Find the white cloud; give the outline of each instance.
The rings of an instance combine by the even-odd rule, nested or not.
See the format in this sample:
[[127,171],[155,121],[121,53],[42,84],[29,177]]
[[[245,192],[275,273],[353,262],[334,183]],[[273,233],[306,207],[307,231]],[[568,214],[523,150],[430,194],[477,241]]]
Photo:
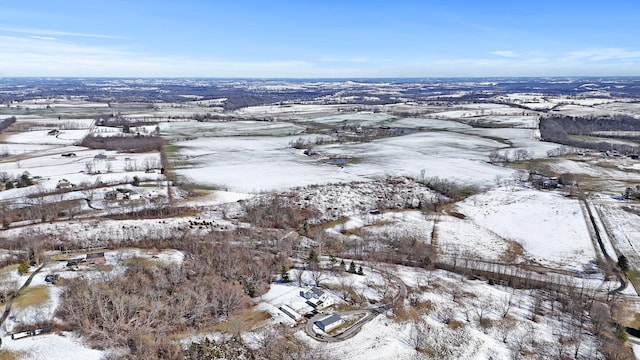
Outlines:
[[319,61],[324,62],[335,62],[354,63],[361,63],[369,61],[370,60],[366,57],[362,56],[349,57],[339,56],[329,56],[319,59]]
[[0,31],[13,33],[16,34],[23,34],[41,36],[60,36],[71,37],[94,38],[113,39],[117,37],[101,34],[85,33],[71,32],[51,30],[41,29],[26,28],[10,27],[0,27]]
[[511,58],[515,58],[519,57],[519,54],[514,51],[506,50],[502,50],[500,51],[494,51],[490,52],[490,54],[503,57]]
[[565,56],[565,59],[571,61],[578,61],[582,60],[598,62],[598,61],[617,60],[640,59],[640,51],[617,48],[603,48],[599,49],[592,49],[568,52]]
[[30,38],[38,40],[43,40],[54,41],[58,40],[57,38],[44,36],[37,36],[33,35],[35,36],[30,36]]

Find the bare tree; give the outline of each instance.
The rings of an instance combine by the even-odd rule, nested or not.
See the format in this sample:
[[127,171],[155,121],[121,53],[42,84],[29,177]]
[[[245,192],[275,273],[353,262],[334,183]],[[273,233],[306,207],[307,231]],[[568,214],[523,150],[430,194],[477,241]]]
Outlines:
[[506,318],[508,315],[513,303],[513,299],[515,291],[514,289],[513,289],[506,294],[505,294],[501,297],[501,301],[498,304],[502,318]]
[[85,164],[85,169],[88,174],[93,174],[94,172],[95,166],[95,162],[91,161],[86,161]]
[[5,183],[9,181],[12,177],[9,173],[3,171],[1,172],[0,173],[0,183]]
[[410,326],[409,343],[415,351],[422,352],[427,350],[430,327],[427,323],[422,317],[418,317],[411,322]]
[[300,269],[293,269],[288,272],[293,276],[299,287],[304,285],[303,280],[304,270]]
[[313,267],[309,270],[308,271],[316,286],[321,286],[321,282],[325,279],[326,279],[326,274],[324,269],[318,266],[319,267]]
[[492,308],[492,304],[490,300],[484,299],[486,300],[476,301],[473,305],[473,310],[476,316],[479,326],[486,330],[492,324],[488,316],[493,310]]
[[590,310],[590,315],[593,325],[593,331],[595,335],[600,335],[602,331],[606,329],[609,325],[611,321],[610,311],[607,305],[601,302],[594,302]]
[[517,322],[514,318],[510,316],[505,316],[501,320],[497,322],[496,326],[494,328],[498,337],[503,343],[507,344],[510,338],[514,337],[514,329],[516,328]]

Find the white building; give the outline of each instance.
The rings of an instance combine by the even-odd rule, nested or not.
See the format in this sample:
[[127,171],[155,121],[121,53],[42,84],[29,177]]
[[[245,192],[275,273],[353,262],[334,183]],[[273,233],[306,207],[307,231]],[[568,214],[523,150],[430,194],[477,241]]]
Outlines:
[[307,290],[308,291],[301,292],[301,296],[307,299],[307,303],[314,308],[324,308],[330,306],[334,304],[334,300],[328,293],[323,290],[319,288],[314,286]]
[[302,318],[302,316],[292,308],[285,304],[278,309],[281,311],[286,315],[293,319],[295,321],[300,321]]
[[320,329],[326,333],[327,333],[344,323],[344,320],[337,314],[331,314],[316,321],[315,323]]

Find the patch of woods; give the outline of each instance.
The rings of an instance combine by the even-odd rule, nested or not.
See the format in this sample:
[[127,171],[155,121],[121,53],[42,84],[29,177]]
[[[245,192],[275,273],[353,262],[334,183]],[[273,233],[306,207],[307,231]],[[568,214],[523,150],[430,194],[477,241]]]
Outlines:
[[317,210],[311,207],[301,209],[295,205],[291,197],[276,194],[275,196],[265,196],[251,203],[245,202],[243,209],[245,214],[243,219],[246,221],[259,227],[288,229],[286,228],[298,228],[309,218],[316,216],[318,214]]
[[[640,141],[640,134],[627,133],[640,131],[640,123],[636,118],[626,115],[614,115],[612,116],[586,117],[558,116],[541,117],[539,126],[542,139],[546,141],[558,143],[570,146],[604,151],[611,150],[616,150],[628,154],[640,152],[640,147],[603,140],[599,142],[595,140],[591,141],[572,138],[571,136],[596,136],[599,138],[619,138]],[[599,132],[607,132],[606,134],[598,133]]]
[[99,116],[94,118],[96,122],[99,126],[117,127],[121,127],[125,133],[128,133],[129,128],[143,126],[155,125],[159,122],[155,120],[150,121],[144,120],[134,120],[120,116],[114,116],[111,114],[107,115]]
[[86,337],[93,347],[115,350],[119,358],[130,359],[183,359],[182,349],[171,337],[189,330],[203,331],[237,314],[251,305],[250,297],[264,293],[271,279],[268,259],[265,255],[224,243],[214,244],[192,245],[183,264],[167,264],[154,260],[139,258],[122,259],[126,269],[121,274],[111,273],[98,280],[80,278],[70,279],[65,282],[65,289],[57,314],[68,328]]
[[411,330],[407,341],[417,352],[415,359],[445,359],[474,358],[481,345],[478,337],[472,335],[473,330],[480,331],[503,343],[509,352],[512,359],[633,359],[631,349],[624,344],[627,338],[624,327],[616,324],[611,316],[629,311],[627,305],[618,298],[612,297],[605,299],[596,296],[595,292],[576,283],[557,286],[551,284],[547,288],[516,291],[508,290],[499,297],[467,292],[451,279],[445,280],[440,279],[430,280],[422,280],[422,289],[450,298],[452,302],[442,304],[424,303],[419,300],[419,296],[410,295],[409,300],[410,307],[394,308],[395,321],[408,322]]
[[463,198],[480,190],[476,187],[459,185],[445,179],[422,177],[418,180],[405,177],[388,177],[383,179],[307,186],[276,194],[268,194],[254,199],[242,202],[243,220],[259,227],[298,229],[305,224],[318,225],[339,220],[347,213],[373,214],[388,210],[415,209],[429,211],[440,205],[451,200],[448,195]]
[[270,327],[256,332],[253,337],[254,344],[251,346],[244,341],[241,336],[232,336],[219,340],[214,340],[207,338],[201,341],[193,342],[185,353],[185,360],[224,359],[263,360],[296,360],[300,359],[311,360],[327,360],[332,359],[323,352],[312,348],[294,335],[295,330],[282,326],[278,326],[274,328]]
[[636,185],[635,188],[628,187],[626,188],[624,194],[623,192],[623,197],[628,200],[640,200],[640,185]]
[[4,189],[9,190],[15,188],[21,188],[31,186],[35,184],[35,180],[29,173],[25,171],[22,175],[16,177],[9,173],[2,171],[4,172],[0,172],[0,185],[4,184]]
[[[459,201],[478,193],[482,190],[474,185],[461,185],[448,179],[437,177],[425,177],[423,172],[416,181],[424,185],[442,195],[448,199],[448,201]],[[440,202],[447,199],[437,198]]]
[[11,116],[0,121],[0,133],[7,129],[18,120],[17,119],[15,116]]
[[83,139],[79,145],[93,149],[100,149],[133,153],[142,152],[159,151],[162,147],[162,140],[160,136],[156,135],[147,135],[137,134],[132,136],[123,134],[119,135],[106,137],[92,135],[88,135]]

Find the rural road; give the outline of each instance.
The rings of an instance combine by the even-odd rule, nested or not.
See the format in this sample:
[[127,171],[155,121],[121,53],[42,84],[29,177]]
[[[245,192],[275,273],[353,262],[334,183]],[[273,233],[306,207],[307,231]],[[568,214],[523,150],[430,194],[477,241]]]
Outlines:
[[11,311],[13,300],[18,297],[23,290],[28,286],[29,286],[33,279],[35,275],[39,273],[45,265],[44,261],[29,277],[21,287],[14,293],[10,296],[5,305],[4,311],[0,319],[0,327],[8,317]]
[[[627,282],[625,281],[624,277],[621,272],[617,267],[617,263],[608,253],[602,239],[601,234],[596,221],[595,216],[597,216],[597,213],[591,209],[591,205],[587,201],[586,197],[581,196],[581,200],[582,200],[586,209],[594,231],[596,238],[598,244],[603,255],[606,260],[610,265],[617,278],[620,283],[619,287],[610,291],[609,290],[609,294],[617,294],[624,290],[627,286]],[[603,225],[604,227],[604,222],[600,221]]]
[[377,308],[372,309],[368,309],[338,312],[334,313],[342,317],[365,315],[363,318],[343,332],[335,336],[327,336],[323,334],[319,334],[314,331],[314,323],[323,317],[327,316],[329,314],[317,314],[308,320],[305,326],[306,333],[312,338],[318,341],[325,342],[338,342],[346,340],[356,335],[360,330],[363,325],[367,323],[380,314],[380,310]]

